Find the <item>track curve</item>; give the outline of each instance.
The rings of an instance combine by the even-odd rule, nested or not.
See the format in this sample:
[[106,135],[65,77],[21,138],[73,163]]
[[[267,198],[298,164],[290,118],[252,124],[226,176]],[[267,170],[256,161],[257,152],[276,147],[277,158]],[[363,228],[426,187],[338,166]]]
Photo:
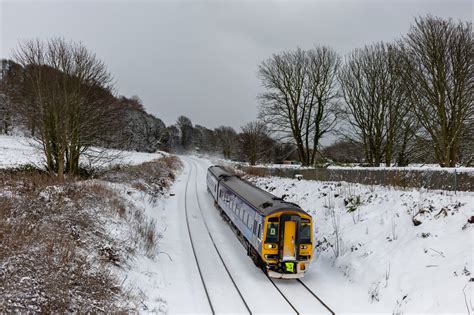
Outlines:
[[[335,312],[312,290],[301,280],[299,279],[291,283],[291,288],[286,287],[290,284],[287,280],[282,282],[276,279],[274,280],[266,275],[266,277],[276,290],[296,314],[302,314],[313,313],[322,314],[326,313],[329,314],[335,314]],[[189,157],[188,163],[192,163],[196,173],[195,190],[198,207],[203,219],[207,232],[220,259],[226,270],[228,275],[231,279],[242,300],[245,304],[250,314],[252,314],[251,310],[235,280],[225,262],[211,232],[211,230],[206,222],[205,222],[202,203],[198,193],[197,172],[198,165],[199,163],[204,170],[210,165],[199,159]],[[308,297],[305,302],[306,303],[301,303],[301,299],[297,298],[298,293],[305,291],[307,296],[316,299],[318,307],[308,307]],[[292,288],[295,292],[288,291]]]

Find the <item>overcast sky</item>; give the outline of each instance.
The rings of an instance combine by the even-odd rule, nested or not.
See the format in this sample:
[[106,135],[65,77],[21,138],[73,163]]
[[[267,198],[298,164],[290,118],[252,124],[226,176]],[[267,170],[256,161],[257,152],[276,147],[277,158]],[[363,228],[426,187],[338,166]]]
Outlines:
[[193,123],[213,128],[222,125],[230,125],[236,128],[256,118],[258,107],[257,96],[261,89],[256,73],[258,64],[273,53],[298,47],[310,48],[316,44],[332,46],[342,55],[357,47],[376,41],[391,41],[407,32],[410,24],[416,16],[430,14],[464,20],[472,20],[473,6],[471,0],[412,0],[408,1],[388,0],[271,1],[137,1],[119,2],[111,1],[51,2],[0,1],[0,57],[9,57],[18,40],[59,36],[76,41],[81,41],[105,61],[115,79],[117,93],[128,96],[137,95],[142,99],[147,110],[163,120],[167,125],[174,122],[180,114],[190,117]]

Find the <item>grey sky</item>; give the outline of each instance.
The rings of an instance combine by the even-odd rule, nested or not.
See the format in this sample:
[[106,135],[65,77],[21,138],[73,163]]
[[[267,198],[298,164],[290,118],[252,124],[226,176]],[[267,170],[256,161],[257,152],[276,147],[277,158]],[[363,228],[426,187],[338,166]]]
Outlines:
[[173,123],[179,115],[184,114],[191,118],[193,123],[213,127],[221,125],[230,125],[236,128],[247,122],[256,118],[258,104],[256,97],[260,90],[260,83],[255,76],[258,63],[275,52],[298,47],[309,48],[316,44],[330,45],[342,54],[368,43],[381,40],[390,41],[406,33],[415,16],[430,14],[464,20],[472,20],[473,6],[471,0],[422,0],[400,1],[391,0],[299,1],[187,1],[69,2],[56,1],[46,2],[7,2],[0,0],[0,57],[8,57],[20,39],[60,36],[82,42],[106,62],[116,81],[117,92],[126,96],[137,95],[142,99],[147,110],[164,120],[166,124]]

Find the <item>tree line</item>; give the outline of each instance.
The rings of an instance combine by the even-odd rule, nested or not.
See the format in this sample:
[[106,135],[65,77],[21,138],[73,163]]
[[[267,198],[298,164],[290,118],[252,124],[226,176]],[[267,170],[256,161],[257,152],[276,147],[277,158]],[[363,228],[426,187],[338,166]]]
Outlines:
[[262,161],[272,161],[289,148],[284,145],[280,146],[270,136],[263,122],[252,122],[242,127],[241,133],[227,126],[211,129],[198,125],[194,126],[189,118],[180,115],[175,124],[167,126],[158,118],[146,112],[143,104],[138,96],[131,97],[117,96],[112,85],[112,78],[103,61],[100,60],[81,43],[71,42],[61,38],[54,38],[46,41],[36,40],[22,41],[14,52],[11,60],[2,59],[0,71],[0,133],[9,134],[15,129],[20,129],[38,141],[44,153],[46,170],[62,179],[67,174],[77,175],[81,172],[80,157],[93,147],[109,148],[147,152],[155,152],[157,149],[180,153],[191,150],[222,155],[224,158],[246,160],[253,164]]
[[283,161],[294,151],[293,146],[276,141],[271,137],[269,132],[264,123],[260,121],[253,121],[248,123],[241,127],[238,133],[234,128],[227,126],[221,126],[214,129],[210,129],[200,125],[193,125],[191,120],[185,116],[180,116],[174,125],[167,127],[165,131],[165,143],[164,148],[170,151],[179,152],[193,151],[215,155],[219,155],[226,159],[230,159],[242,161],[246,161],[253,165],[259,162],[266,162]]
[[[371,166],[394,165],[404,166],[417,161],[435,162],[444,167],[452,167],[459,163],[467,165],[472,164],[474,152],[474,116],[473,91],[474,77],[472,23],[428,16],[417,18],[406,35],[392,43],[374,43],[354,50],[343,59],[330,47],[320,46],[307,50],[298,48],[273,55],[259,65],[258,75],[265,90],[260,96],[259,118],[266,123],[275,137],[288,140],[296,146],[299,159],[303,165],[314,165],[321,156],[351,160],[357,160]],[[329,148],[320,151],[320,139],[329,132],[335,133],[339,140]],[[360,157],[353,150],[363,152]]]
[[[413,162],[437,162],[442,166],[471,165],[474,155],[474,116],[473,93],[474,76],[472,23],[428,16],[417,18],[406,35],[391,43],[374,43],[354,50],[343,58],[332,47],[320,46],[307,50],[299,48],[274,54],[258,66],[258,75],[265,91],[259,95],[259,119],[243,126],[237,131],[227,125],[212,129],[193,124],[187,116],[180,116],[174,124],[167,126],[158,118],[146,112],[140,97],[117,96],[112,83],[112,77],[104,63],[82,44],[56,38],[44,41],[30,40],[21,42],[10,60],[1,60],[0,83],[0,133],[7,133],[19,125],[40,143],[44,153],[47,170],[62,178],[65,173],[76,174],[80,172],[80,157],[93,146],[150,152],[160,149],[175,152],[195,151],[210,153],[255,164],[261,162],[279,162],[297,159],[304,165],[314,165],[328,160],[378,166],[382,164],[403,166]],[[331,133],[337,140],[331,145],[321,149],[321,139]]]

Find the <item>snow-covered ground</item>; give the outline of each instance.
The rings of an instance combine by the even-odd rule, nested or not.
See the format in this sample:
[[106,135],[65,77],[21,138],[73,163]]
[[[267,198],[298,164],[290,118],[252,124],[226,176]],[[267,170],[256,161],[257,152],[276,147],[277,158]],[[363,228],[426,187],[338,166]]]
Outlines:
[[[334,182],[330,183],[290,179],[253,177],[249,179],[262,188],[297,203],[314,216],[316,255],[304,280],[305,284],[337,313],[462,313],[473,312],[473,269],[474,225],[466,222],[474,213],[474,192],[457,193],[444,191],[400,190],[383,187]],[[143,302],[139,309],[145,312],[172,313],[210,313],[210,300],[216,313],[296,313],[283,296],[253,263],[229,226],[223,221],[206,189],[206,169],[214,162],[195,156],[183,156],[184,168],[169,191],[157,200],[129,185],[116,183],[110,185],[136,207],[143,210],[148,219],[156,221],[156,230],[159,240],[155,257],[139,252],[126,268],[119,268],[115,271],[123,281],[123,286],[141,294]],[[0,166],[7,167],[29,163],[40,163],[41,155],[29,146],[25,138],[0,137]],[[325,309],[295,281],[276,281],[276,285],[300,313],[327,313]],[[129,153],[128,163],[137,163],[153,159],[159,154]],[[186,223],[186,214],[189,221],[189,231]]]
[[[258,186],[276,195],[298,204],[313,215],[315,224],[315,235],[317,255],[311,266],[307,279],[320,289],[321,295],[327,297],[328,303],[334,302],[343,312],[367,312],[371,306],[382,312],[406,313],[466,313],[468,309],[472,312],[474,287],[473,277],[474,225],[467,222],[474,214],[474,192],[457,193],[444,191],[400,190],[377,186],[367,186],[348,183],[324,182],[276,178],[264,178],[254,177],[250,179]],[[340,288],[347,293],[328,290],[335,278],[327,277],[328,274],[343,275],[347,283]],[[324,283],[316,279],[319,274],[324,274]],[[357,300],[350,291],[357,293]],[[416,227],[413,218],[419,223]]]
[[[19,136],[12,136],[0,135],[0,168],[10,168],[29,164],[39,167],[43,167],[44,163],[44,158],[40,144],[36,141],[30,138]],[[126,164],[135,165],[156,159],[167,154],[163,152],[153,153],[132,152],[115,150],[109,149],[105,150],[97,148],[91,148],[81,159],[81,164],[87,166],[102,167],[120,164]]]
[[[379,187],[342,183],[326,183],[276,178],[253,178],[256,184],[276,194],[298,203],[312,214],[315,220],[316,257],[304,279],[305,283],[338,313],[431,313],[435,312],[462,313],[467,311],[466,302],[471,306],[473,287],[470,281],[473,267],[472,251],[473,247],[474,225],[467,224],[467,218],[474,214],[474,193],[461,193],[397,190]],[[206,168],[212,164],[209,160],[185,157],[185,168],[173,190],[176,200],[164,207],[162,219],[175,229],[166,229],[160,244],[169,257],[162,257],[163,287],[158,290],[166,301],[170,312],[209,312],[208,303],[203,294],[186,227],[182,222],[184,215],[184,199],[190,206],[191,234],[195,230],[199,241],[198,260],[212,300],[225,301],[236,292],[224,285],[229,277],[222,270],[206,231],[201,227],[204,219],[222,257],[248,305],[253,313],[270,312],[288,313],[293,311],[246,255],[245,251],[226,223],[222,221],[205,186]],[[317,305],[302,297],[305,293],[295,283],[279,282],[279,287],[301,313],[318,313]],[[339,235],[340,253],[336,259],[334,250],[335,238],[332,217],[336,220]],[[181,297],[192,294],[202,297],[183,303]],[[232,310],[231,303],[224,304],[222,311]],[[414,227],[412,216],[423,223]],[[346,212],[351,205],[354,209],[353,213]],[[189,175],[188,193],[185,188]],[[196,198],[200,199],[201,212]],[[343,200],[353,200],[345,205]],[[192,197],[196,188],[197,197]],[[242,305],[233,310],[242,310]],[[422,214],[414,215],[421,210]]]

